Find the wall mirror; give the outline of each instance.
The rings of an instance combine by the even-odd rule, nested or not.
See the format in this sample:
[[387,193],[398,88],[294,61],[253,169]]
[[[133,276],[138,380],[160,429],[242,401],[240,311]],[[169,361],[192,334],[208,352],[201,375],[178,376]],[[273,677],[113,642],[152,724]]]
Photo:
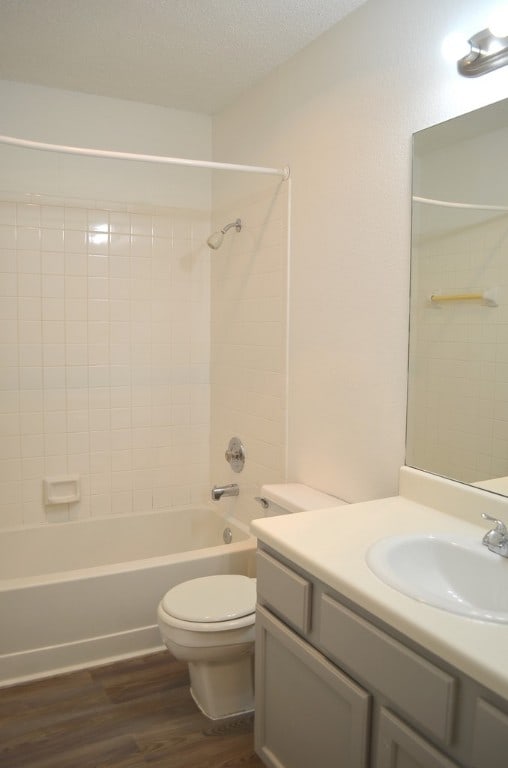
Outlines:
[[409,371],[406,464],[508,496],[508,99],[418,132],[413,138],[413,181]]

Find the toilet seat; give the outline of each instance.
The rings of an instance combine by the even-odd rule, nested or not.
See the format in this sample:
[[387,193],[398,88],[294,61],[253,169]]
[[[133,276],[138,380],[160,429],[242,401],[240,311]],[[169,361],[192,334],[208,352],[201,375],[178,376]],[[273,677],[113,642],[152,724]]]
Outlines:
[[[196,639],[198,635],[226,635],[231,636],[233,632],[238,632],[241,630],[247,630],[254,627],[255,621],[255,613],[250,614],[235,620],[216,622],[192,622],[179,619],[172,616],[164,611],[161,603],[158,609],[158,616],[159,624],[165,626],[168,630],[173,632],[173,636],[176,642],[176,632],[184,632],[188,643],[195,643],[199,644],[204,641]],[[183,635],[179,634],[181,641],[183,643]],[[195,639],[193,641],[189,640],[192,635]],[[215,644],[221,640],[215,639]]]
[[164,612],[171,621],[176,620],[176,624],[181,626],[186,622],[205,625],[219,624],[223,622],[232,622],[237,625],[244,625],[254,619],[256,596],[256,580],[240,575],[215,575],[190,580],[182,583],[169,590],[161,601],[161,605]]

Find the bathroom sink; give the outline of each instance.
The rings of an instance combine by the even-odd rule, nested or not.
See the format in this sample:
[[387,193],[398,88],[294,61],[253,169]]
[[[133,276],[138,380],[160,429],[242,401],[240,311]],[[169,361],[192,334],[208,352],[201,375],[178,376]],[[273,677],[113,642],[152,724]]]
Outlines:
[[443,535],[420,535],[394,536],[379,540],[368,550],[366,558],[369,568],[384,582],[405,595],[446,611],[485,621],[501,623],[508,623],[508,559],[491,552],[479,541]]

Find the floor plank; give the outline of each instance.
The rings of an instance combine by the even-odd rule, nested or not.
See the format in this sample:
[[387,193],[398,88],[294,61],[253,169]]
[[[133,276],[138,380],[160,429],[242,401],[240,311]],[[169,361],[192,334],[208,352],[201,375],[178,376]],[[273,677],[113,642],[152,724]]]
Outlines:
[[95,668],[57,676],[0,690],[0,768],[262,768],[263,764],[253,750],[253,715],[248,715],[212,722],[198,710],[189,693],[187,665],[177,661],[164,651]]

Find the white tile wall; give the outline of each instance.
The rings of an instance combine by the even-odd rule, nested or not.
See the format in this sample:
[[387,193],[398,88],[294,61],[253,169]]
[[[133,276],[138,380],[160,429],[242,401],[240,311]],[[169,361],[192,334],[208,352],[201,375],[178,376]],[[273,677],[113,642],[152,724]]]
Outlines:
[[[508,220],[506,216],[489,217],[484,213],[469,214],[467,225],[459,219],[460,213],[447,213],[449,233],[423,240],[413,250],[411,349],[408,424],[408,464],[472,483],[508,474],[508,370],[507,366],[508,308],[508,265],[506,259],[506,244],[508,236]],[[432,293],[461,293],[486,289],[496,289],[498,306],[490,307],[476,301],[431,305],[429,298]],[[429,217],[441,215],[429,209],[419,213],[424,230],[430,230]]]
[[[233,187],[228,179],[221,178],[221,196],[235,201],[215,212],[214,219],[217,228],[241,216],[243,224],[241,233],[231,230],[226,234],[222,247],[212,253],[212,426],[211,455],[212,483],[220,484],[234,482],[240,484],[240,495],[235,502],[237,514],[252,518],[252,508],[256,513],[260,510],[252,501],[263,483],[283,482],[286,478],[287,352],[288,212],[288,183],[246,181],[244,195],[238,195],[238,183]],[[231,436],[240,436],[248,457],[242,474],[233,473],[223,456]]]
[[[114,205],[33,197],[15,200],[4,194],[0,202],[0,487],[0,528],[112,513],[120,514],[200,501],[209,490],[209,249],[204,245],[209,229],[209,214],[189,209],[123,209]],[[77,472],[81,477],[82,501],[59,508],[42,505],[42,477]]]

